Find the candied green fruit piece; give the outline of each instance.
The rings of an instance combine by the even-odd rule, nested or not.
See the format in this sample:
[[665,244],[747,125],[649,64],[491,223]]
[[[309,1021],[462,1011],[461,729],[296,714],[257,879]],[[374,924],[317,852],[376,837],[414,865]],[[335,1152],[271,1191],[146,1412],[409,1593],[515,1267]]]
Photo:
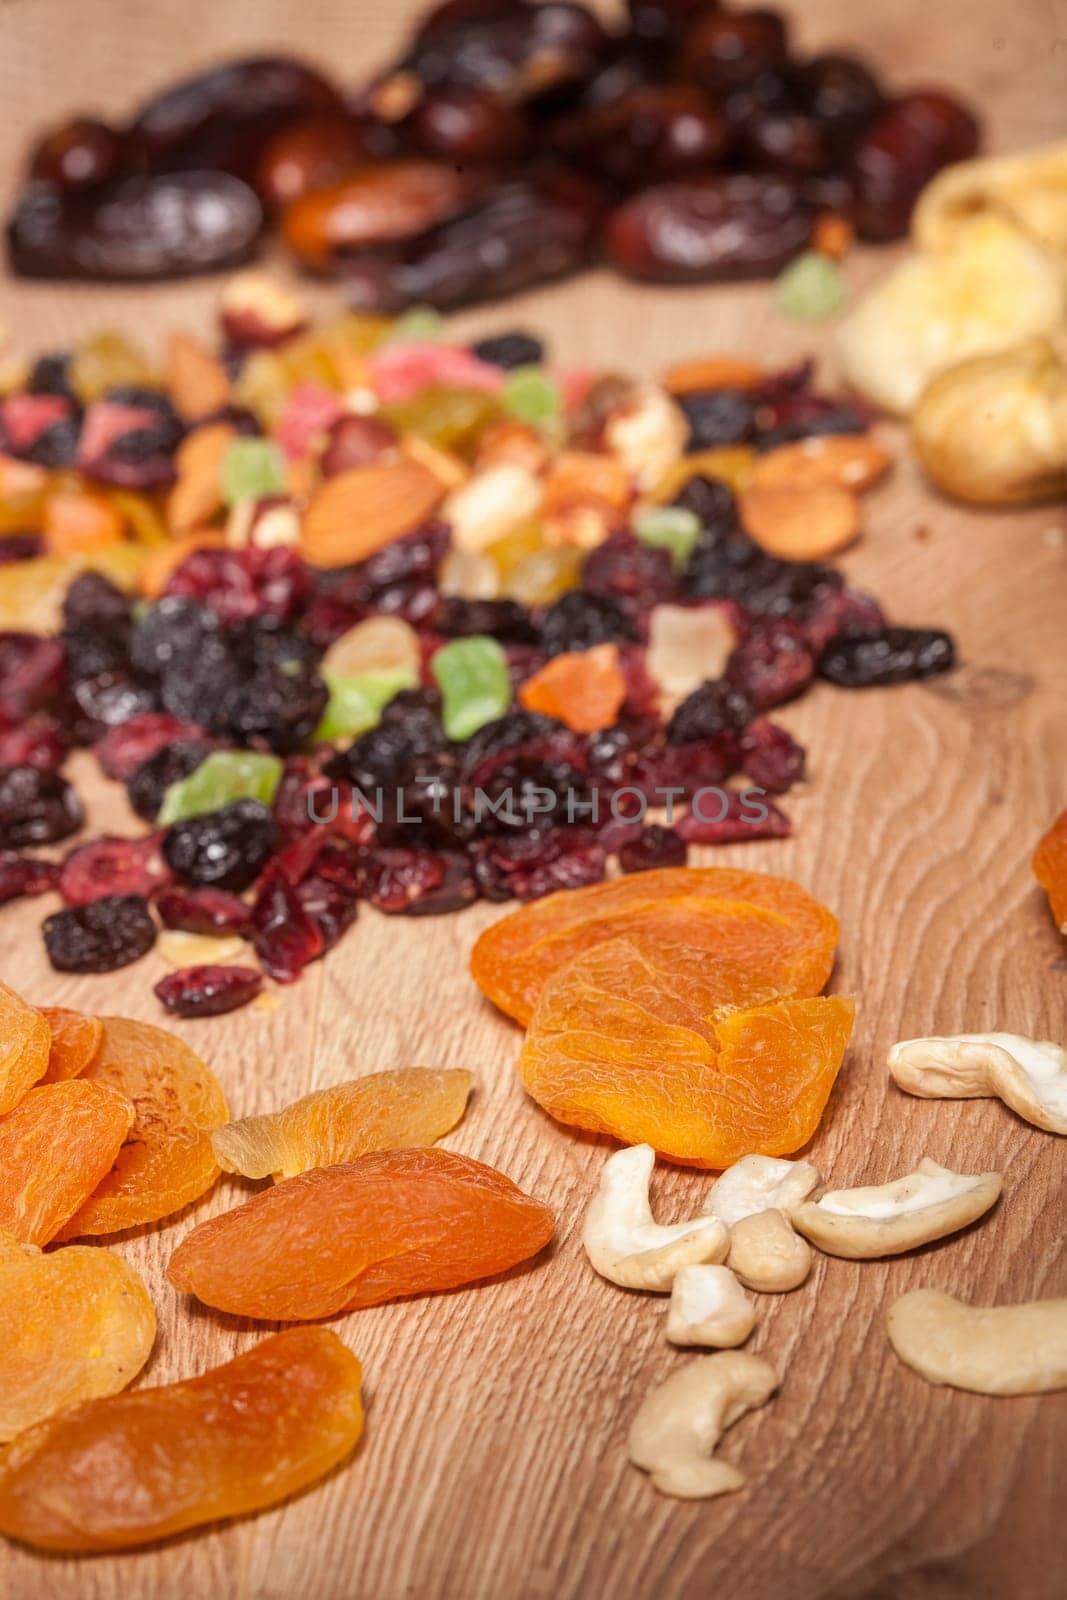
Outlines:
[[442,385],[429,385],[407,399],[382,407],[381,416],[400,432],[420,435],[441,448],[461,452],[472,446],[488,424],[497,419],[499,412],[494,397],[478,390]]
[[329,700],[314,734],[315,741],[333,741],[362,734],[378,724],[385,706],[402,690],[417,687],[418,678],[415,672],[403,668],[391,671],[353,675],[339,675],[324,670],[323,676],[329,690]]
[[844,282],[839,268],[828,256],[817,251],[807,251],[796,257],[778,277],[775,290],[778,309],[783,315],[799,320],[818,321],[830,316],[839,309],[845,297]]
[[562,394],[558,384],[545,369],[537,365],[525,365],[513,369],[508,375],[503,386],[501,397],[505,411],[516,420],[537,428],[550,431],[557,427],[562,417]]
[[384,342],[390,344],[433,341],[442,337],[445,324],[442,315],[429,305],[416,304],[412,306],[395,320]]
[[238,438],[231,443],[223,458],[220,471],[223,494],[227,504],[233,506],[245,500],[254,500],[284,492],[286,485],[284,461],[278,448],[269,440],[257,438]]
[[453,640],[439,649],[432,658],[432,671],[443,698],[443,726],[449,739],[459,741],[468,739],[481,727],[503,715],[511,702],[511,685],[504,651],[497,641],[486,635]]
[[167,787],[157,821],[160,827],[214,811],[234,801],[249,798],[258,800],[269,806],[272,802],[281,779],[284,764],[278,756],[249,751],[212,752],[189,776]]
[[633,518],[633,531],[638,540],[649,546],[669,549],[676,568],[685,567],[700,531],[700,522],[695,513],[683,507],[654,506],[640,512]]

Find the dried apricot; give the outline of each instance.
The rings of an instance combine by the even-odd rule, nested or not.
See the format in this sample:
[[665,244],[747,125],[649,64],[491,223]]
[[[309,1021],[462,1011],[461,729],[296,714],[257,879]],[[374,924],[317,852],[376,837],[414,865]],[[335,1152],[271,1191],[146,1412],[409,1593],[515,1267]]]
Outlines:
[[0,1463],[0,1532],[41,1548],[76,1552],[117,1549],[146,1543],[216,1519],[254,1511],[277,1502],[321,1477],[352,1450],[362,1433],[361,1366],[354,1354],[329,1329],[287,1329],[198,1377],[175,1384],[88,1401],[20,1435]]
[[1061,932],[1067,934],[1067,810],[1064,810],[1041,839],[1032,857],[1032,869],[1038,882],[1046,891],[1052,916]]
[[618,646],[606,642],[583,651],[564,653],[556,656],[523,683],[518,697],[526,709],[554,717],[576,732],[589,733],[613,726],[626,696],[626,682],[620,667]]
[[874,440],[864,435],[828,435],[817,435],[778,446],[759,456],[753,469],[751,488],[804,489],[830,485],[861,493],[879,480],[890,469],[892,458],[888,451]]
[[311,1169],[352,1161],[368,1152],[429,1145],[452,1129],[463,1116],[472,1083],[471,1074],[464,1069],[432,1069],[413,1067],[375,1073],[310,1094],[279,1111],[228,1123],[211,1134],[215,1158],[222,1169],[256,1179],[271,1176],[288,1178]]
[[158,1027],[121,1018],[104,1017],[101,1050],[84,1074],[84,1080],[110,1085],[133,1102],[137,1116],[112,1169],[62,1232],[64,1238],[103,1234],[156,1221],[198,1198],[214,1181],[218,1173],[209,1134],[228,1119],[223,1091],[207,1065],[178,1037]]
[[33,1085],[43,1077],[48,1065],[50,1042],[50,1030],[47,1020],[40,1011],[28,1004],[12,990],[0,981],[0,1116],[12,1109]]
[[42,1081],[46,1083],[57,1082],[78,1077],[84,1072],[98,1054],[103,1036],[103,1024],[99,1018],[61,1007],[40,1007],[41,1012],[51,1028],[51,1041],[47,1070]]
[[285,1180],[234,1209],[199,1225],[177,1246],[167,1271],[171,1283],[217,1309],[274,1320],[311,1320],[405,1296],[447,1289],[500,1273],[539,1252],[555,1232],[552,1209],[523,1192],[503,1174],[472,1159],[436,1148],[375,1152],[350,1163],[313,1170]]
[[4,1442],[69,1405],[118,1392],[132,1381],[147,1360],[155,1338],[157,1317],[140,1275],[120,1257],[100,1248],[75,1246],[45,1254],[0,1232],[0,1442]]
[[103,1083],[76,1079],[33,1087],[16,1107],[0,1120],[0,1229],[9,1231],[19,1242],[42,1246],[50,1241],[104,1180],[115,1161],[134,1121],[134,1106],[123,1094]]
[[771,985],[719,968],[702,950],[621,939],[602,943],[557,972],[544,985],[519,1062],[519,1073],[528,1092],[558,1121],[614,1136],[628,1144],[650,1143],[665,1158],[698,1167],[725,1168],[748,1152],[778,1156],[799,1149],[815,1133],[852,1029],[853,1002],[839,997],[777,998]]
[[808,561],[825,559],[850,545],[860,533],[860,507],[852,490],[828,482],[810,486],[803,484],[747,488],[740,496],[739,507],[742,526],[763,550],[782,559]]
[[663,940],[692,946],[774,980],[781,980],[798,996],[818,994],[829,978],[839,929],[834,915],[794,882],[767,874],[730,868],[676,868],[650,871],[548,896],[502,918],[480,936],[472,952],[471,971],[477,985],[498,1007],[526,1025],[544,982],[557,969],[595,944],[634,933],[650,932]]

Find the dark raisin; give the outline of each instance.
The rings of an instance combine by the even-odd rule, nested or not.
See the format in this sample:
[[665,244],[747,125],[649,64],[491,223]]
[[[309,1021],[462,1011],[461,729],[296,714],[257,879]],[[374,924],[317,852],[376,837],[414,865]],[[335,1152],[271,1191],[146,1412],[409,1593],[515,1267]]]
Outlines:
[[268,613],[243,619],[226,630],[226,642],[232,657],[243,671],[253,673],[264,670],[295,674],[317,665],[322,652],[312,641],[276,616]]
[[477,635],[489,635],[504,643],[522,644],[536,642],[537,634],[526,608],[514,600],[471,600],[453,596],[441,598],[434,617],[434,629],[446,637],[471,637]]
[[743,733],[741,747],[742,768],[754,784],[770,793],[784,793],[795,783],[802,780],[805,772],[806,756],[804,748],[783,728],[765,718],[757,718],[750,723]]
[[324,952],[323,932],[304,907],[296,890],[276,866],[265,873],[252,908],[251,919],[254,948],[265,970],[279,982],[294,982],[305,966]]
[[152,835],[139,839],[103,837],[76,848],[64,858],[58,881],[59,893],[69,906],[83,906],[107,896],[138,896],[147,899],[168,880],[169,873],[160,853],[158,837]]
[[173,669],[181,671],[191,666],[220,634],[219,622],[213,612],[192,600],[179,597],[167,597],[148,609],[134,627],[129,642],[129,656],[135,668],[148,676],[163,677]]
[[196,723],[174,717],[166,713],[150,712],[134,716],[127,722],[110,729],[93,749],[105,774],[115,781],[125,781],[136,768],[165,746],[177,741],[202,739],[204,730]]
[[91,626],[64,627],[61,638],[67,661],[69,676],[74,682],[122,670],[126,660],[126,648],[123,639]]
[[604,642],[637,641],[636,629],[619,604],[608,596],[572,590],[549,606],[542,621],[541,644],[550,655],[587,649]]
[[891,685],[930,678],[951,670],[955,664],[955,649],[951,635],[940,630],[897,627],[886,627],[877,632],[845,635],[832,639],[819,658],[818,669],[821,676],[842,687],[850,688]]
[[42,554],[44,550],[44,543],[41,535],[34,533],[18,533],[0,534],[0,566],[31,560]]
[[159,697],[167,712],[176,717],[190,721],[203,718],[212,733],[224,734],[229,731],[224,709],[226,693],[237,685],[241,671],[231,655],[224,637],[207,635],[201,652],[194,660],[182,666],[169,669],[160,683]]
[[545,352],[542,341],[535,336],[522,331],[510,331],[484,338],[474,343],[471,348],[474,355],[486,363],[508,370],[521,366],[540,364],[544,359]]
[[81,907],[66,909],[49,916],[43,924],[43,937],[50,962],[57,971],[100,973],[112,971],[138,960],[152,948],[156,938],[156,929],[145,898],[133,896],[108,896]]
[[241,891],[252,883],[277,847],[279,840],[278,826],[269,808],[257,800],[243,799],[206,814],[173,824],[164,837],[163,854],[169,866],[180,878],[192,884]]
[[280,754],[291,754],[309,737],[321,718],[329,697],[327,686],[317,673],[305,667],[289,672],[283,667],[278,670],[261,669],[252,676],[238,678],[222,699],[217,726],[242,744],[264,746]]
[[678,396],[678,402],[690,425],[690,437],[686,446],[687,452],[694,452],[716,447],[747,442],[754,436],[756,425],[756,407],[752,396],[740,390],[726,389],[692,391]]
[[29,845],[53,843],[68,837],[83,825],[84,815],[81,803],[73,787],[57,772],[25,765],[0,768],[0,848],[19,848]]
[[126,780],[127,796],[131,807],[138,816],[149,822],[154,822],[159,814],[167,789],[187,777],[199,767],[211,752],[211,745],[201,741],[178,740],[163,746],[131,772]]
[[166,1009],[176,1015],[187,1018],[221,1015],[237,1009],[251,1002],[262,989],[262,974],[252,968],[236,966],[197,965],[174,971],[154,985],[153,991]]
[[59,871],[58,864],[22,855],[14,851],[0,849],[0,903],[26,896],[38,895],[54,888]]
[[815,665],[801,629],[794,623],[783,618],[756,622],[728,659],[725,675],[730,684],[744,693],[758,710],[766,709],[793,697],[806,687],[814,675]]
[[693,844],[716,845],[770,838],[788,837],[792,831],[790,819],[777,807],[754,791],[738,792],[721,790],[713,794],[700,795],[694,808],[682,816],[677,823],[677,831],[684,840]]
[[207,936],[236,935],[244,938],[250,930],[250,908],[235,895],[224,890],[210,888],[188,889],[166,888],[157,898],[157,910],[165,927]]
[[41,432],[33,444],[21,453],[22,459],[49,470],[56,470],[74,465],[78,456],[80,441],[80,421],[74,417],[69,417],[53,424]]
[[725,732],[740,734],[754,715],[753,705],[747,697],[726,680],[707,680],[692,691],[676,708],[667,725],[666,739],[669,744],[680,744],[711,739]]
[[79,575],[67,591],[63,604],[63,621],[65,629],[95,628],[117,637],[126,637],[130,623],[131,604],[128,596],[103,574],[89,571]]
[[707,535],[719,536],[739,530],[740,525],[736,500],[728,485],[722,480],[701,475],[697,475],[690,478],[673,503],[696,514]]
[[71,715],[70,727],[73,737],[77,743],[92,744],[100,740],[107,730],[145,713],[158,711],[160,697],[151,685],[137,681],[125,671],[116,670],[78,681],[71,685],[68,707],[64,707],[64,715]]
[[687,857],[687,844],[674,829],[656,824],[651,824],[640,829],[636,836],[626,839],[620,846],[618,854],[620,868],[625,874],[654,869],[685,866]]

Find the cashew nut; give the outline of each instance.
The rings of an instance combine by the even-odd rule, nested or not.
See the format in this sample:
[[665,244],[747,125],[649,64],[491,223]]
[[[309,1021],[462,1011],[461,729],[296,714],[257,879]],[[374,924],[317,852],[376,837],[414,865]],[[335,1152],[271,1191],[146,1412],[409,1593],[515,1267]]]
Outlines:
[[1031,1124],[1054,1133],[1067,1134],[1067,1050],[1050,1041],[1040,1041],[1013,1034],[999,1032],[913,1039],[896,1043],[889,1052],[888,1063],[891,1076],[904,1091],[925,1098],[959,1099],[997,1097]]
[[583,1242],[592,1267],[602,1276],[623,1287],[660,1292],[669,1292],[679,1268],[693,1264],[723,1261],[729,1244],[729,1232],[719,1219],[702,1217],[687,1222],[664,1226],[655,1223],[649,1201],[649,1184],[655,1161],[655,1151],[645,1143],[617,1151],[605,1162],[598,1190],[586,1214]]
[[695,1358],[676,1370],[644,1399],[632,1423],[629,1438],[630,1462],[651,1474],[653,1486],[664,1495],[687,1499],[706,1498],[739,1489],[746,1480],[738,1468],[714,1458],[713,1452],[722,1433],[749,1410],[764,1405],[777,1387],[777,1374],[767,1362],[745,1352],[731,1351]]
[[972,1175],[956,1173],[924,1156],[914,1171],[886,1184],[825,1192],[818,1200],[799,1207],[792,1218],[795,1227],[827,1254],[854,1259],[869,1259],[897,1254],[960,1230],[985,1213],[998,1199],[1002,1186],[1001,1175],[994,1172]]
[[538,513],[543,499],[543,487],[537,476],[526,468],[512,462],[503,462],[478,471],[465,483],[453,491],[441,510],[451,527],[454,547],[466,551],[479,551]]
[[809,1244],[794,1231],[790,1219],[780,1210],[773,1208],[744,1216],[731,1229],[728,1265],[746,1287],[762,1292],[777,1293],[792,1290],[805,1281],[811,1269],[812,1253]]
[[743,1343],[755,1326],[756,1310],[753,1301],[744,1292],[735,1274],[725,1265],[697,1265],[684,1266],[677,1274],[672,1288],[666,1331],[668,1341],[680,1345],[702,1345],[728,1349]]
[[929,1382],[992,1395],[1032,1394],[1067,1388],[1067,1297],[994,1307],[974,1307],[936,1289],[920,1289],[903,1295],[890,1306],[887,1318],[888,1337],[898,1356]]
[[752,1154],[743,1157],[723,1173],[713,1185],[703,1208],[704,1213],[718,1218],[728,1226],[732,1226],[742,1219],[758,1212],[775,1208],[787,1216],[811,1194],[820,1181],[820,1175],[812,1163],[804,1160],[793,1161],[762,1155]]

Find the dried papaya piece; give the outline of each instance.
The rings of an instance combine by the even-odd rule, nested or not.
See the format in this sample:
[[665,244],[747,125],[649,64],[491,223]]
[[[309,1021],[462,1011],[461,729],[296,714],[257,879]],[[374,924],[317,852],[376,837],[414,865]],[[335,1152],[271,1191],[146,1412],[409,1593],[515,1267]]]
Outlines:
[[586,650],[558,655],[522,684],[519,694],[520,703],[527,709],[554,717],[576,732],[589,733],[613,726],[627,693],[626,681],[619,663],[619,651],[615,644],[605,643]]
[[108,1085],[134,1103],[135,1121],[111,1170],[62,1231],[61,1238],[103,1234],[153,1222],[178,1210],[205,1192],[219,1175],[209,1134],[227,1120],[227,1105],[220,1085],[208,1066],[177,1036],[156,1026],[122,1018],[104,1017],[101,1050],[80,1080]]
[[32,1086],[42,1078],[48,1065],[50,1042],[50,1030],[47,1020],[37,1008],[31,1006],[6,985],[0,982],[0,1116],[12,1109]]
[[196,1226],[173,1253],[167,1274],[172,1284],[217,1309],[274,1320],[311,1320],[405,1296],[447,1289],[500,1273],[539,1252],[555,1232],[552,1209],[525,1193],[501,1173],[470,1158],[436,1148],[373,1152],[350,1163],[315,1170],[284,1180],[232,1210]]
[[473,1078],[466,1069],[434,1069],[411,1067],[376,1073],[309,1094],[279,1111],[227,1123],[212,1134],[214,1154],[220,1168],[251,1178],[291,1177],[311,1169],[349,1162],[369,1152],[430,1145],[457,1125],[464,1113]]
[[560,970],[544,985],[519,1062],[520,1077],[531,1096],[558,1121],[616,1137],[628,1144],[649,1143],[665,1158],[697,1167],[724,1168],[748,1152],[779,1156],[799,1149],[815,1133],[852,1031],[853,1002],[839,997],[780,998],[766,981],[710,962],[702,950],[624,939],[601,943]]
[[107,1084],[75,1079],[35,1087],[0,1122],[0,1229],[7,1229],[19,1242],[42,1246],[52,1240],[110,1172],[134,1121],[134,1106],[122,1093]]
[[61,1007],[40,1007],[41,1012],[48,1022],[51,1030],[51,1040],[47,1071],[42,1081],[46,1083],[55,1082],[78,1077],[88,1068],[99,1052],[103,1036],[103,1024],[99,1018]]
[[1032,859],[1032,869],[1038,882],[1047,893],[1051,914],[1061,932],[1067,934],[1067,808],[1057,818],[1039,842]]
[[118,1255],[95,1247],[74,1246],[45,1254],[0,1231],[0,1442],[5,1442],[70,1404],[117,1393],[131,1382],[146,1362],[155,1339],[156,1318],[150,1297],[138,1273]]
[[795,995],[817,995],[829,978],[839,931],[835,916],[796,883],[769,874],[728,868],[676,868],[650,871],[548,896],[503,917],[478,938],[471,956],[471,971],[477,985],[496,1005],[523,1024],[528,1023],[547,977],[578,955],[602,941],[647,932],[669,942],[690,945],[784,983]]
[[147,1543],[214,1520],[260,1510],[313,1483],[349,1454],[362,1435],[361,1363],[332,1331],[303,1327],[278,1333],[228,1362],[188,1381],[85,1402],[25,1432],[11,1445],[0,1464],[0,1532],[43,1549],[78,1552],[118,1549]]

